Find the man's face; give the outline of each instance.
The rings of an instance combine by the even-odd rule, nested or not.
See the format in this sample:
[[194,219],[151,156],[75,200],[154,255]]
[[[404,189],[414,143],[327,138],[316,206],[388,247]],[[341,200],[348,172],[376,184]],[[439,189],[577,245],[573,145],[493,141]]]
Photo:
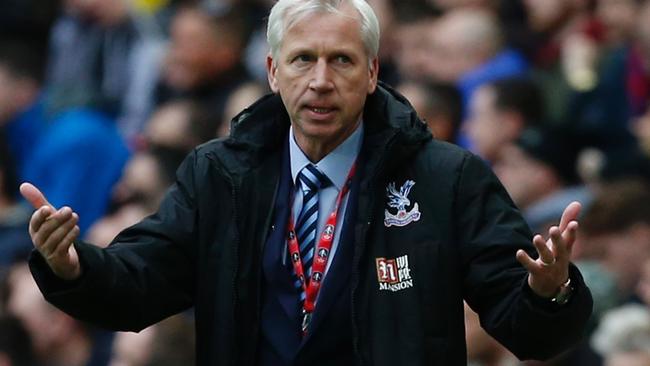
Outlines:
[[470,101],[470,119],[466,125],[468,134],[475,146],[477,153],[484,158],[490,161],[494,162],[498,156],[499,149],[502,148],[508,139],[501,129],[503,117],[495,107],[495,102],[496,96],[494,90],[490,87],[481,87],[475,92]]
[[219,76],[225,67],[225,61],[221,59],[224,54],[219,38],[213,31],[207,18],[197,10],[191,9],[180,11],[173,20],[170,32],[170,45],[165,64],[163,75],[166,83],[174,88],[185,91],[198,87],[202,83]]
[[549,167],[529,155],[521,148],[514,143],[510,143],[503,147],[493,167],[495,173],[502,183],[515,203],[521,208],[525,208],[536,201],[547,193],[551,188],[552,173]]
[[341,10],[345,14],[318,13],[309,15],[299,20],[286,30],[282,46],[278,53],[278,60],[273,60],[271,56],[267,59],[267,67],[269,82],[272,90],[280,94],[291,120],[297,142],[303,147],[302,142],[311,143],[316,142],[322,145],[335,147],[347,138],[356,128],[368,94],[375,91],[377,80],[378,62],[375,58],[369,67],[368,56],[361,38],[357,11],[345,5]]

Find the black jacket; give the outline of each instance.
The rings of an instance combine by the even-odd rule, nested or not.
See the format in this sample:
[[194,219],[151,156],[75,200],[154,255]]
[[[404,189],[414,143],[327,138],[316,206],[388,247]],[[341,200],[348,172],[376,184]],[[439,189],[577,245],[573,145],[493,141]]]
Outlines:
[[[520,358],[548,358],[579,340],[592,306],[591,296],[575,266],[569,271],[576,291],[568,304],[558,309],[536,297],[526,285],[526,271],[515,259],[516,250],[523,247],[532,254],[531,233],[498,180],[480,159],[454,146],[434,140],[405,99],[383,85],[368,98],[364,112],[365,130],[362,154],[367,158],[361,169],[351,290],[354,347],[359,365],[465,365],[466,359],[464,331],[463,298],[480,314],[482,326]],[[262,246],[269,231],[275,194],[279,180],[282,147],[287,135],[289,120],[278,96],[266,96],[235,118],[231,137],[199,146],[179,168],[178,178],[156,214],[120,234],[109,248],[104,250],[79,242],[75,243],[83,265],[83,277],[72,284],[58,281],[37,253],[30,259],[33,273],[47,300],[76,317],[114,330],[139,330],[194,304],[197,324],[197,357],[199,365],[254,365],[259,330]],[[416,182],[408,194],[401,195],[409,200],[404,211],[413,213],[417,203],[420,218],[404,226],[386,225],[387,214],[396,214],[398,209],[388,206],[387,186],[393,182],[397,191],[409,180]]]

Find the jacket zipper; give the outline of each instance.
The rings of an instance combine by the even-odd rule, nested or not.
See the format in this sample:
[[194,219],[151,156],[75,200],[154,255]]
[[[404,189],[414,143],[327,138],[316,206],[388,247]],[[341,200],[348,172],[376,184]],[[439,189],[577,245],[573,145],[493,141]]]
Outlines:
[[[372,223],[371,219],[375,216],[376,208],[376,201],[375,194],[377,185],[376,181],[379,175],[379,170],[376,170],[373,175],[369,183],[369,192],[370,196],[369,200],[370,206],[369,215],[365,221],[365,226],[361,238],[362,241],[358,247],[359,251],[355,253],[353,265],[352,281],[353,285],[351,296],[351,310],[353,334],[353,348],[357,356],[360,366],[365,365],[360,351],[359,342],[359,328],[355,304],[356,294],[359,283],[361,257],[366,245],[367,237],[369,229]],[[385,151],[390,150],[398,133],[394,133],[389,139],[386,145]],[[386,152],[383,153],[377,165],[378,169],[382,168],[386,159]]]

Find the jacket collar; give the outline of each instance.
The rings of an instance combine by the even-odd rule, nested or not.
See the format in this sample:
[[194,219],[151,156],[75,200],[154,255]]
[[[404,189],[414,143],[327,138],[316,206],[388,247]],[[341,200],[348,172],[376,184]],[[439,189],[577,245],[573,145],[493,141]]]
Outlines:
[[[410,104],[405,98],[386,84],[379,82],[376,91],[367,98],[364,113],[365,128],[364,149],[370,158],[374,155],[394,157],[394,159],[388,159],[388,169],[391,161],[398,161],[414,152],[424,143],[432,138],[425,124],[420,120]],[[290,124],[289,117],[279,95],[270,94],[263,97],[235,117],[231,122],[231,135],[223,141],[226,147],[239,153],[234,161],[223,160],[223,156],[219,157],[233,174],[239,172],[249,164],[262,161],[267,154],[280,151],[286,138]]]

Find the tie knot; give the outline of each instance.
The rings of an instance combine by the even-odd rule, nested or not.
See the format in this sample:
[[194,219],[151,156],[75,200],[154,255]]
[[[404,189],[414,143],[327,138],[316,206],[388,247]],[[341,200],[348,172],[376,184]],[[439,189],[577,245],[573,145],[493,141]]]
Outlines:
[[321,188],[327,187],[331,182],[328,177],[312,164],[309,164],[301,170],[297,177],[299,181],[303,183],[303,190],[308,191],[315,191]]

